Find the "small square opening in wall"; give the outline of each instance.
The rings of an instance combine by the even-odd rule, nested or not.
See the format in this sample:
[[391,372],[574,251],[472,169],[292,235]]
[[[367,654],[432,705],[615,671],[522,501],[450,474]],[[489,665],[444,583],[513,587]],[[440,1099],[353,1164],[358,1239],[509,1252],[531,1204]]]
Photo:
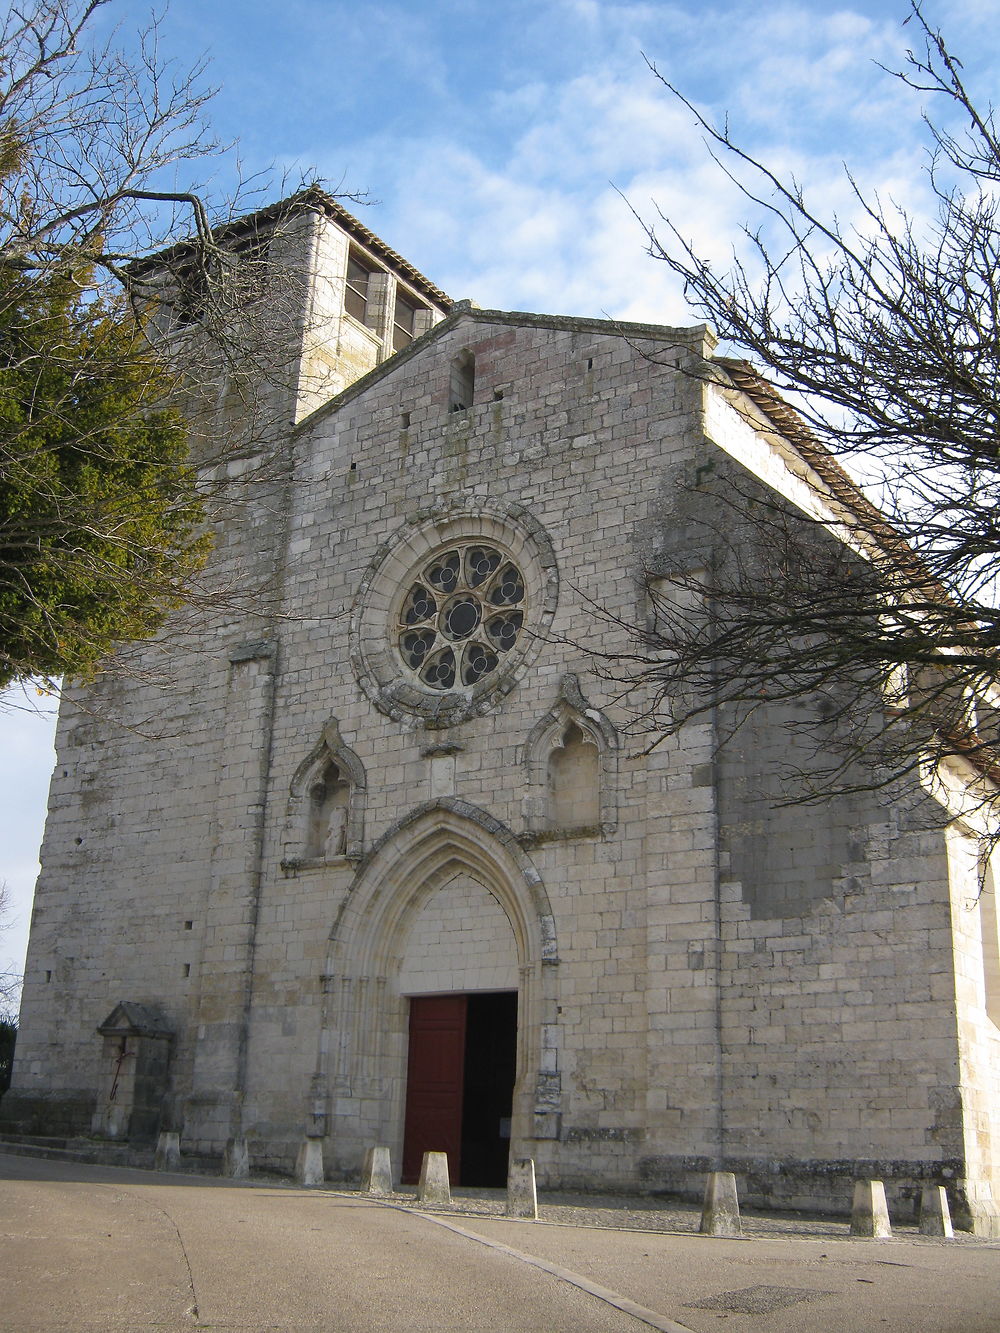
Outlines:
[[182,974],[184,978],[188,978],[190,975],[190,964],[188,963],[183,964]]
[[193,920],[185,920],[183,924],[185,930],[193,930]]

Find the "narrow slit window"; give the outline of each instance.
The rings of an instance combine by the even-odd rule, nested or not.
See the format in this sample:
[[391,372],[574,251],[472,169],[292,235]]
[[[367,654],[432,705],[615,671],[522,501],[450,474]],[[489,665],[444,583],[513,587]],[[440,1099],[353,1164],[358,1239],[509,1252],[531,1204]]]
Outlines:
[[202,256],[181,266],[174,271],[175,291],[173,302],[173,312],[175,323],[181,327],[197,322],[202,318],[209,300],[209,275],[206,263]]
[[470,351],[464,351],[452,361],[451,371],[449,401],[449,412],[459,412],[467,410],[473,405],[475,386],[475,357]]
[[348,261],[344,306],[347,313],[362,323],[366,323],[369,295],[369,286],[372,270],[362,263],[358,257],[352,253]]
[[415,324],[418,306],[403,295],[397,292],[394,307],[392,339],[393,351],[400,351],[415,338]]

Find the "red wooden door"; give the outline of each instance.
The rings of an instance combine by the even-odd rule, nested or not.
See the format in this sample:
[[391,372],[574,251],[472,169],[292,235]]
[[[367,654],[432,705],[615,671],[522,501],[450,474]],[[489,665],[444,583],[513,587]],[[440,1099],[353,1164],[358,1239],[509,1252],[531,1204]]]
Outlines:
[[452,1184],[460,1181],[466,1013],[466,995],[413,997],[410,1001],[409,1048],[402,1174],[403,1183],[417,1183],[425,1150],[447,1152]]

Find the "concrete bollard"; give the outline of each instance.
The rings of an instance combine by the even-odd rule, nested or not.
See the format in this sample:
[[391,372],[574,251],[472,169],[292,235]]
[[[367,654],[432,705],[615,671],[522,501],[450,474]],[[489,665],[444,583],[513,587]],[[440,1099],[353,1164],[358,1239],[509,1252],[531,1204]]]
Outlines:
[[918,1229],[921,1234],[950,1238],[954,1238],[954,1232],[950,1216],[950,1211],[945,1188],[940,1186],[926,1185],[922,1188]]
[[537,1201],[534,1160],[530,1158],[512,1160],[508,1171],[506,1216],[537,1220]]
[[179,1134],[175,1132],[161,1132],[158,1136],[154,1157],[154,1169],[160,1171],[174,1171],[180,1169],[180,1159]]
[[372,1146],[367,1149],[362,1172],[361,1192],[377,1195],[393,1193],[390,1152],[387,1146]]
[[850,1234],[854,1236],[877,1239],[891,1238],[892,1234],[883,1182],[879,1180],[856,1181],[854,1189],[850,1229]]
[[742,1237],[742,1230],[735,1177],[733,1173],[718,1171],[709,1174],[706,1186],[699,1233],[719,1237]]
[[295,1172],[295,1179],[300,1185],[310,1187],[324,1184],[325,1180],[322,1139],[306,1137],[300,1147],[297,1157]]
[[443,1152],[427,1151],[423,1157],[418,1189],[418,1202],[434,1205],[447,1205],[451,1203],[450,1183],[447,1154]]
[[227,1141],[223,1161],[223,1176],[239,1179],[247,1178],[250,1173],[250,1165],[248,1144],[245,1137],[237,1137]]

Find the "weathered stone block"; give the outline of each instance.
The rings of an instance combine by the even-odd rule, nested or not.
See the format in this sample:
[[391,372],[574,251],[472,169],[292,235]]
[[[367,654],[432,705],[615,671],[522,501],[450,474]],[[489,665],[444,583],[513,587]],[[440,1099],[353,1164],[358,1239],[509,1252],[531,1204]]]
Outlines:
[[735,1173],[716,1171],[710,1174],[707,1180],[699,1230],[703,1234],[720,1237],[742,1237],[742,1225],[740,1216]]
[[507,1216],[520,1218],[537,1219],[537,1200],[535,1176],[535,1162],[530,1158],[511,1160],[508,1174],[506,1212]]
[[325,1181],[323,1144],[321,1139],[306,1136],[301,1145],[296,1159],[295,1178],[300,1185],[310,1187],[322,1185]]
[[867,1180],[855,1182],[852,1206],[850,1230],[853,1236],[877,1239],[886,1239],[892,1236],[884,1184],[881,1180]]
[[953,1238],[954,1234],[946,1191],[944,1187],[936,1185],[925,1185],[921,1191],[918,1226],[921,1234]]
[[447,1154],[443,1152],[427,1151],[423,1157],[418,1189],[418,1201],[433,1206],[451,1205],[450,1181]]
[[385,1146],[371,1146],[366,1151],[361,1180],[361,1190],[366,1193],[378,1195],[393,1193],[393,1185],[390,1155],[390,1149]]

